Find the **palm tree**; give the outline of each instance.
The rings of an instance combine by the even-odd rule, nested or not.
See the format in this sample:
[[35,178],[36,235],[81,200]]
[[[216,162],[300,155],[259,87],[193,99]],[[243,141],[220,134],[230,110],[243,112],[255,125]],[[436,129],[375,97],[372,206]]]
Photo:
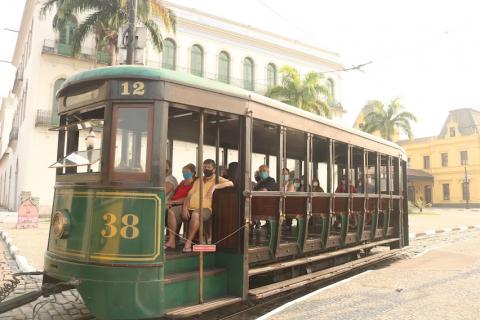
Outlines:
[[324,78],[320,73],[312,72],[307,73],[302,80],[298,71],[293,67],[285,65],[280,70],[282,77],[281,84],[268,89],[266,96],[276,99],[280,101],[297,107],[304,110],[331,118],[331,110],[328,104],[329,99],[331,99],[330,87],[324,82]]
[[372,100],[367,103],[367,106],[374,109],[366,115],[364,119],[364,125],[360,128],[366,132],[371,133],[378,131],[383,138],[391,141],[396,130],[399,129],[406,133],[410,140],[413,136],[412,130],[410,124],[411,121],[417,122],[417,119],[414,114],[406,111],[402,111],[404,107],[398,99],[392,99],[386,110],[383,103],[378,100]]
[[[120,28],[128,24],[128,6],[129,0],[49,0],[43,4],[40,13],[43,18],[56,5],[56,13],[53,19],[53,28],[58,31],[62,30],[68,20],[75,16],[84,14],[85,17],[79,26],[74,30],[72,38],[72,44],[73,54],[79,53],[82,43],[89,34],[93,33],[95,37],[95,56],[99,46],[105,46],[110,50],[110,62],[114,64],[117,50],[117,42]],[[158,23],[151,17],[156,17],[160,18],[164,25],[166,30],[175,32],[176,22],[176,16],[171,10],[163,6],[160,0],[138,0],[137,21],[144,25],[148,31],[155,49],[162,52],[163,46],[163,38]]]

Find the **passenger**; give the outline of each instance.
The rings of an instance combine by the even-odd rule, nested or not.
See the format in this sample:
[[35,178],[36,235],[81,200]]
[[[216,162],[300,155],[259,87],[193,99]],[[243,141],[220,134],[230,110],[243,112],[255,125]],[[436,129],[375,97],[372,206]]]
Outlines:
[[295,191],[294,184],[292,181],[292,179],[290,177],[290,171],[288,168],[284,168],[282,171],[284,179],[283,182],[282,190],[285,192],[291,192]]
[[[187,240],[184,247],[183,252],[192,252],[192,241],[198,231],[200,222],[200,211],[199,213],[200,205],[200,179],[197,179],[194,183],[192,188],[189,193],[187,199],[184,201],[182,213],[182,219],[185,221],[190,220]],[[203,198],[203,210],[202,214],[204,222],[205,221],[209,220],[212,214],[212,198],[215,190],[233,186],[232,182],[222,177],[219,177],[219,183],[215,184],[215,176],[216,166],[215,161],[211,159],[208,159],[203,162],[203,182],[204,182],[202,198]]]
[[223,177],[233,182],[234,185],[236,186],[240,185],[240,177],[239,166],[238,162],[231,162],[228,166],[226,177]]
[[319,179],[316,177],[315,176],[312,180],[312,192],[324,192],[323,188],[320,186]]
[[[265,164],[264,164],[259,167],[258,171],[260,180],[259,181],[255,186],[254,189],[256,191],[276,191],[277,189],[277,185],[275,181],[276,180],[269,176],[269,167]],[[261,226],[261,224],[260,220],[256,220],[254,226],[257,228],[262,227],[267,228],[271,225],[270,224],[269,220],[267,220],[265,225]]]
[[173,195],[174,192],[178,184],[177,180],[176,179],[172,174],[172,167],[171,163],[168,159],[166,162],[165,187],[165,193],[166,201],[169,201]]
[[[183,167],[182,172],[184,178],[175,190],[171,200],[167,201],[166,205],[168,209],[167,213],[168,221],[167,219],[168,229],[168,240],[165,244],[165,248],[176,248],[176,243],[175,234],[177,231],[178,226],[182,223],[182,210],[184,202],[188,195],[188,194],[192,187],[196,176],[196,166],[190,163]],[[183,221],[184,223],[189,222],[187,221]]]
[[335,193],[357,193],[356,187],[351,184],[350,185],[350,190],[349,192],[346,186],[346,177],[347,176],[343,175],[340,182],[335,191]]
[[267,165],[264,164],[260,166],[258,171],[259,173],[260,180],[256,185],[254,189],[256,191],[276,191],[277,189],[277,185],[275,181],[276,180],[269,176],[269,169]]
[[301,182],[299,178],[295,178],[294,181],[294,191],[298,192],[302,191],[302,186]]

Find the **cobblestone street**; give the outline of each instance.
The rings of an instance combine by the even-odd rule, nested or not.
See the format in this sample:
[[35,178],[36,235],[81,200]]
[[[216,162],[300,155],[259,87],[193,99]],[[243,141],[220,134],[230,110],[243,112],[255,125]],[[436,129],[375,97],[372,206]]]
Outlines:
[[[81,319],[88,315],[88,311],[84,305],[82,300],[75,290],[71,290],[48,298],[41,298],[34,302],[11,311],[0,315],[0,319],[4,320],[25,319],[55,320],[60,319]],[[11,257],[4,242],[0,240],[0,270],[1,274],[0,281],[0,289],[5,284],[7,279],[12,279],[12,274],[18,271],[15,261]],[[21,281],[17,286],[13,294],[7,298],[11,298],[37,289],[41,286],[41,278],[37,276],[23,276]]]

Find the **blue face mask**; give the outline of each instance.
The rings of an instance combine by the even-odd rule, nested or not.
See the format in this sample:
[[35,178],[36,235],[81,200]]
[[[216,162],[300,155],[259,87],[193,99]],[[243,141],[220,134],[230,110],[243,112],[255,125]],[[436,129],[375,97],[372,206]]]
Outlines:
[[263,171],[259,173],[259,175],[262,180],[266,180],[269,176],[268,172]]
[[189,172],[183,172],[183,176],[185,180],[191,179],[193,177],[193,173]]

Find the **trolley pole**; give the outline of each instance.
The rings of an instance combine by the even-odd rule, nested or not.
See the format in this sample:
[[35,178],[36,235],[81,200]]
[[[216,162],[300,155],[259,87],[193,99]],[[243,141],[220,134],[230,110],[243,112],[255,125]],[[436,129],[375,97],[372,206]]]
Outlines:
[[129,11],[129,15],[128,20],[129,20],[128,35],[127,54],[126,63],[130,65],[134,64],[135,58],[136,35],[135,34],[136,17],[137,7],[137,0],[129,0],[129,4],[128,7]]

